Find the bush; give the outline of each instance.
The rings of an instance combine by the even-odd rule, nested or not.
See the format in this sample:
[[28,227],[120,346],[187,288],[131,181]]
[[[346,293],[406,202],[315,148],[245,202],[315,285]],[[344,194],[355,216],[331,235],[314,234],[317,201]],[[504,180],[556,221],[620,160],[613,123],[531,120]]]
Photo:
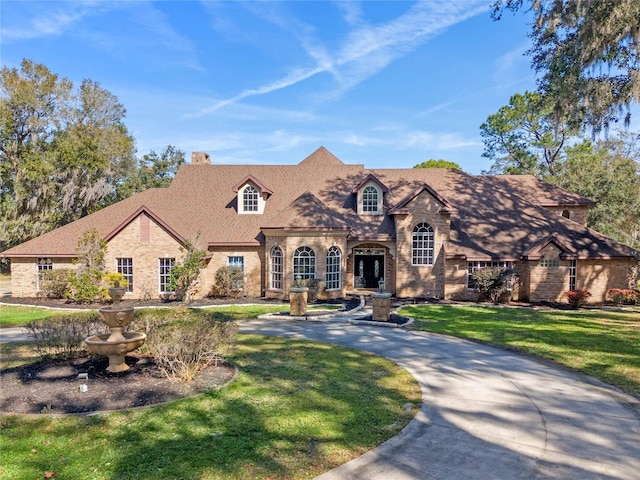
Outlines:
[[585,305],[588,298],[591,297],[591,293],[586,290],[575,290],[569,291],[564,293],[565,298],[566,296],[569,304],[572,308],[577,309],[582,306]]
[[102,273],[98,271],[88,271],[86,270],[81,272],[73,272],[69,277],[69,298],[77,303],[90,303],[97,299],[101,299],[103,290],[101,282]]
[[319,279],[314,278],[312,279],[306,279],[302,280],[298,279],[293,281],[291,287],[296,288],[304,287],[308,288],[308,292],[307,303],[314,303],[318,300],[319,296],[323,294],[326,289],[326,285],[324,281]]
[[217,364],[232,347],[234,343],[237,327],[235,323],[224,316],[213,312],[198,312],[181,309],[173,312],[173,315],[163,315],[159,316],[147,315],[145,321],[147,329],[147,347],[157,364],[168,378],[175,378],[185,381],[192,381],[198,373],[212,364]]
[[42,272],[40,282],[40,290],[39,295],[52,299],[59,299],[68,298],[69,294],[69,284],[70,278],[73,272],[69,269],[55,269]]
[[512,290],[517,274],[513,269],[498,267],[489,267],[477,270],[473,275],[473,279],[475,287],[482,299],[490,300],[495,304],[502,302],[508,302],[510,299],[508,293]]
[[632,289],[609,289],[606,294],[606,298],[610,301],[617,305],[628,304],[636,304],[640,303],[640,290]]
[[244,289],[244,273],[240,267],[232,266],[225,266],[216,271],[214,284],[211,289],[209,296],[221,298],[236,298],[240,296]]
[[106,325],[101,321],[97,312],[82,312],[29,322],[25,327],[33,337],[36,350],[39,355],[44,358],[51,357],[59,357],[66,358],[80,356],[86,353],[83,341],[87,336],[108,332]]

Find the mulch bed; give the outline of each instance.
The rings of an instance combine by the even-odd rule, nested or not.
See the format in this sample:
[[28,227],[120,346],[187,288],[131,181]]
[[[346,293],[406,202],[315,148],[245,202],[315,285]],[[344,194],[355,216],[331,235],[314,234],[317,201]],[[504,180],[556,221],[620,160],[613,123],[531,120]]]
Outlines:
[[[0,411],[7,413],[32,414],[44,413],[57,414],[73,414],[124,409],[155,404],[190,396],[224,385],[235,377],[235,368],[227,363],[208,367],[189,383],[169,379],[163,375],[151,357],[126,356],[126,362],[131,369],[120,373],[111,373],[107,371],[108,361],[107,357],[84,357],[72,359],[52,359],[7,369],[0,371]],[[78,380],[79,373],[88,373],[88,380]],[[82,392],[80,387],[84,382],[87,386],[87,392]]]
[[409,322],[410,318],[394,314],[390,314],[388,321],[373,320],[372,314],[368,316],[358,319],[362,321],[377,322],[381,324],[395,324],[399,326],[402,326]]

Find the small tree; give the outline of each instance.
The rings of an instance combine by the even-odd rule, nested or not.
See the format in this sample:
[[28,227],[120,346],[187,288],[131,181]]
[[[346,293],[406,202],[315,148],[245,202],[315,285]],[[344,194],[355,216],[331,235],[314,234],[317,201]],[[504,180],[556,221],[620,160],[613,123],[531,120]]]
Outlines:
[[106,251],[106,243],[100,236],[99,232],[95,229],[91,229],[84,232],[83,236],[78,240],[78,254],[76,262],[77,266],[76,272],[71,274],[69,280],[71,298],[77,302],[91,302],[101,295],[102,289],[102,279],[104,272],[104,258]]
[[206,251],[197,248],[193,242],[186,241],[183,250],[186,254],[182,261],[175,264],[171,270],[170,284],[172,288],[176,293],[176,298],[185,303],[190,303],[192,295],[196,293],[201,269],[203,268],[203,260],[206,255]]
[[477,290],[482,298],[490,299],[494,304],[498,304],[507,292],[511,291],[515,280],[517,276],[516,272],[510,268],[493,267],[489,268],[483,268],[477,271],[473,275],[473,279]]

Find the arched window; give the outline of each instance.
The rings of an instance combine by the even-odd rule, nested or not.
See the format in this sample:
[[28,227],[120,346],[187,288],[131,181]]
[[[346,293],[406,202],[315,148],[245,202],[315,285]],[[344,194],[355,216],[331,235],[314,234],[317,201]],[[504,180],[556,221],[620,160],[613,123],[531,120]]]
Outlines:
[[334,246],[329,249],[327,253],[326,264],[326,290],[341,289],[341,252],[339,248]]
[[314,279],[316,271],[316,260],[314,251],[310,247],[303,246],[295,250],[293,257],[293,280],[299,280]]
[[414,228],[412,236],[412,265],[433,265],[434,255],[434,231],[432,227],[426,223],[420,223]]
[[362,209],[363,212],[378,212],[378,190],[373,186],[369,185],[363,190],[362,199],[363,204]]
[[258,212],[258,191],[253,185],[247,185],[243,191],[243,196],[242,194],[243,202],[243,212]]
[[570,211],[566,209],[562,211],[562,216],[568,219],[570,219]]
[[276,246],[271,250],[270,259],[270,289],[283,290],[283,253],[280,247]]

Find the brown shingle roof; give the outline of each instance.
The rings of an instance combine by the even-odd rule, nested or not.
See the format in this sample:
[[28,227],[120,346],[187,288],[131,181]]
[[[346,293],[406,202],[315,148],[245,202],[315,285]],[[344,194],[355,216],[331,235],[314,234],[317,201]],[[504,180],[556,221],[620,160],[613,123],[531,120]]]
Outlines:
[[[148,190],[63,227],[4,252],[3,256],[74,256],[78,238],[89,228],[96,228],[103,237],[112,236],[130,220],[135,212],[147,211],[177,239],[198,240],[202,248],[212,245],[260,245],[263,240],[261,228],[349,229],[351,239],[394,239],[396,231],[392,215],[357,216],[353,187],[372,175],[388,189],[384,198],[385,211],[409,203],[416,191],[426,190],[443,204],[451,214],[451,239],[445,246],[446,255],[478,259],[518,259],[539,242],[552,236],[581,258],[631,256],[634,250],[541,207],[552,202],[558,205],[587,205],[590,201],[530,177],[506,176],[472,176],[452,169],[365,169],[363,165],[345,164],[321,147],[297,165],[182,165],[169,188]],[[238,214],[237,195],[232,188],[248,178],[254,178],[271,191],[263,214]]]

